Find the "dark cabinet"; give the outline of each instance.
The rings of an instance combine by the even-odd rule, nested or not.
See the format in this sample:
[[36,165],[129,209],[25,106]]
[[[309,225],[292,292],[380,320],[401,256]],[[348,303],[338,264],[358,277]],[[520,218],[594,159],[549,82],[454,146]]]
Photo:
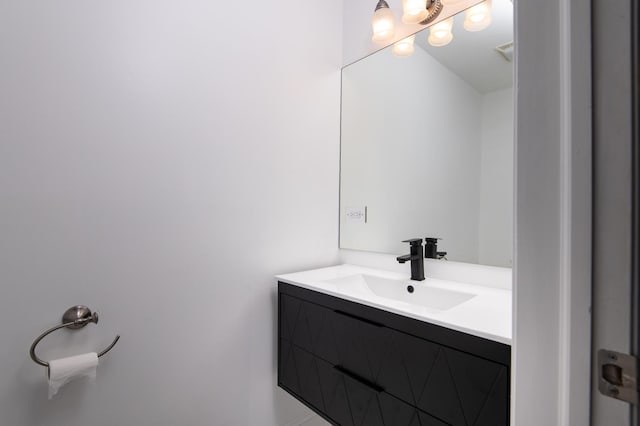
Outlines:
[[445,426],[505,426],[509,424],[509,382],[510,346],[444,328],[288,284],[279,282],[279,317],[278,385],[335,425],[372,426]]

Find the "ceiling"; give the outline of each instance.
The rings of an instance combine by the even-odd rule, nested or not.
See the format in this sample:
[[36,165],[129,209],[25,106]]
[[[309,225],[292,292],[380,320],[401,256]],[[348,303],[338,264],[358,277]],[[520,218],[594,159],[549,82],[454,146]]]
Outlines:
[[453,34],[453,39],[447,46],[439,47],[433,47],[427,41],[429,29],[425,29],[416,35],[415,43],[446,67],[466,81],[481,93],[485,93],[513,86],[513,62],[506,61],[501,54],[496,51],[496,47],[513,41],[513,6],[511,0],[492,0],[492,24],[487,28],[478,32],[470,32],[463,29],[464,11],[454,17]]

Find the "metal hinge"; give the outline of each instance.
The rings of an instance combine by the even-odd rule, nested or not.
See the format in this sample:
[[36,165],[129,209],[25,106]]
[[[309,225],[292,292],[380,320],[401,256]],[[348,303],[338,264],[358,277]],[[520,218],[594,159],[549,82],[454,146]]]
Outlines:
[[637,361],[636,357],[630,355],[602,349],[598,353],[599,390],[603,395],[634,404],[638,404],[637,369]]

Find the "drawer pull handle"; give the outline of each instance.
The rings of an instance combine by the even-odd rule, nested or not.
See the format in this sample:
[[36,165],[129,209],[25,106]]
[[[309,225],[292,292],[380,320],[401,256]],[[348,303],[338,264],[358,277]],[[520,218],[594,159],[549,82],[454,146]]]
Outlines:
[[339,372],[347,376],[365,386],[373,390],[378,393],[384,392],[383,388],[373,383],[368,380],[363,378],[356,374],[351,372],[340,365],[335,365],[337,366],[332,367]]
[[377,322],[360,317],[340,310],[334,310],[335,313],[344,316],[372,325],[376,327],[382,328],[385,326],[384,325]]

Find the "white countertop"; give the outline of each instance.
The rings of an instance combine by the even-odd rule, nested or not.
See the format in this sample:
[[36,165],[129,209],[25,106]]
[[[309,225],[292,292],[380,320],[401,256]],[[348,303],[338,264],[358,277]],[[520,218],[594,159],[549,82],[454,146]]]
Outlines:
[[[369,306],[491,340],[511,345],[512,337],[512,294],[511,290],[445,280],[428,278],[424,281],[411,281],[409,275],[345,264],[336,266],[276,276],[277,280]],[[396,280],[405,280],[414,287],[422,286],[476,294],[473,298],[445,311],[440,311],[382,297],[368,291],[354,291],[346,292],[334,284],[325,281],[358,274],[376,276]]]

